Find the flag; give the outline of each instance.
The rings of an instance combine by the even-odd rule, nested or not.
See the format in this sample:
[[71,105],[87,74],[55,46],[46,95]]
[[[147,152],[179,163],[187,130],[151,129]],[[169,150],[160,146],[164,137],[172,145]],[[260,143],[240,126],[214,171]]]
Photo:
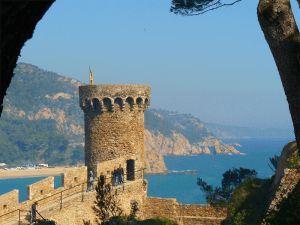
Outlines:
[[93,77],[91,69],[89,67],[90,75],[90,80],[92,86],[93,84]]

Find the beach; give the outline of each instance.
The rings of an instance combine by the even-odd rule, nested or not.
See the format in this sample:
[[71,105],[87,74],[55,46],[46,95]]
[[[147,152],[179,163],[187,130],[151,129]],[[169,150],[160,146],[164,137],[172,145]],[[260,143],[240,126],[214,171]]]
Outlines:
[[71,167],[65,168],[67,167],[56,167],[54,168],[45,168],[39,169],[21,170],[4,170],[0,169],[0,179],[14,178],[23,177],[45,176],[53,176],[62,175],[60,174],[74,169],[76,168]]

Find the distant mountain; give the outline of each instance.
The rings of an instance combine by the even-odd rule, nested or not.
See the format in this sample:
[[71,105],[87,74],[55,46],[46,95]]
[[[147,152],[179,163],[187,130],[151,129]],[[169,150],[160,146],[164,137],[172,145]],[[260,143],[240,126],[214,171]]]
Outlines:
[[292,129],[288,129],[268,128],[264,129],[254,128],[243,127],[233,126],[227,126],[213,123],[203,122],[203,123],[209,130],[217,135],[222,139],[234,139],[255,138],[296,138]]
[[[82,111],[79,106],[78,93],[78,86],[85,85],[77,80],[59,75],[53,72],[43,70],[33,65],[24,63],[19,63],[15,69],[15,74],[5,97],[3,115],[0,121],[0,133],[2,137],[9,137],[10,144],[4,138],[0,138],[0,146],[7,146],[0,148],[0,161],[17,162],[27,160],[34,162],[57,162],[61,164],[75,164],[78,162],[83,162],[84,156],[84,116]],[[152,109],[145,112],[145,144],[146,164],[147,172],[161,173],[167,171],[162,155],[218,154],[240,154],[232,145],[227,145],[223,143],[219,137],[210,130],[198,119],[189,114],[182,114],[161,110]],[[13,154],[12,151],[17,151],[16,157],[10,157],[9,154]],[[23,135],[13,135],[14,132]],[[62,139],[56,139],[59,135]],[[40,142],[36,142],[33,140],[39,140]],[[26,125],[30,128],[25,129]]]

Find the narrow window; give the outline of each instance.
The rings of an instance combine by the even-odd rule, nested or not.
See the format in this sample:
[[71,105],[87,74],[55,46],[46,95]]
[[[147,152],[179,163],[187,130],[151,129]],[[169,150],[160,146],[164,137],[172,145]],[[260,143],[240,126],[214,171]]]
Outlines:
[[4,205],[3,208],[3,210],[7,209],[7,205]]
[[42,191],[41,189],[40,194],[43,195],[43,190]]
[[74,181],[77,182],[77,177],[74,177]]

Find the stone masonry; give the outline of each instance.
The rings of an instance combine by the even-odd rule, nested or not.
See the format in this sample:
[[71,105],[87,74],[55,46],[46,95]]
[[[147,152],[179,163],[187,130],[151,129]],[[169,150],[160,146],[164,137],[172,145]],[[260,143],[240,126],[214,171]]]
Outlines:
[[79,87],[80,106],[83,110],[85,117],[85,160],[88,170],[93,170],[97,177],[97,163],[121,158],[125,158],[126,162],[133,160],[129,163],[134,163],[134,171],[144,169],[145,164],[144,155],[144,112],[150,104],[150,86],[146,85],[118,85],[109,84],[105,85],[88,85]]

